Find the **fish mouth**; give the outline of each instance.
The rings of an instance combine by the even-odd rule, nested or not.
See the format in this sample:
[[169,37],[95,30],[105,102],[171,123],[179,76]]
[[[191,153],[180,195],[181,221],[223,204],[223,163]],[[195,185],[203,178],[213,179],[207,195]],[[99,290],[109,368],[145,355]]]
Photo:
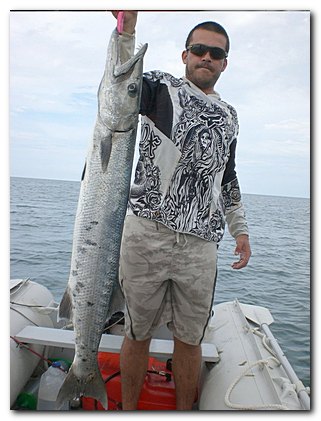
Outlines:
[[116,78],[122,75],[123,75],[127,74],[134,65],[140,60],[142,60],[146,52],[148,47],[148,43],[144,43],[140,48],[136,54],[123,64],[119,66],[115,66],[114,71],[113,73]]

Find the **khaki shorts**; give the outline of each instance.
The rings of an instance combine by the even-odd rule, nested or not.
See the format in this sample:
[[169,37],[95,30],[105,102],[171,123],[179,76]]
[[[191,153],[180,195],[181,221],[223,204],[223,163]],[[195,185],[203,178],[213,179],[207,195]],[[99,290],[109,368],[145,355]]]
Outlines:
[[120,284],[126,299],[125,330],[126,334],[130,339],[143,340],[150,338],[158,327],[166,324],[175,337],[187,344],[196,345],[201,343],[207,325],[212,312],[216,275],[217,245],[213,242],[209,242],[192,235],[176,233],[159,223],[135,216],[127,216],[125,221],[120,260]]

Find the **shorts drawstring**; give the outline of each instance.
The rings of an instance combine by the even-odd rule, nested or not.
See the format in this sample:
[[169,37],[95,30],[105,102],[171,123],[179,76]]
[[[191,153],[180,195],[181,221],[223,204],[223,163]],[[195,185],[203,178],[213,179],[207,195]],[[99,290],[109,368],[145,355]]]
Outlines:
[[184,241],[183,246],[182,244],[183,248],[187,243],[187,239],[185,234],[183,233],[176,232],[176,239],[175,244],[179,244],[180,242],[180,238],[183,237]]
[[[180,244],[181,242],[182,237],[184,241],[181,247],[185,247],[185,246],[187,243],[188,242],[187,237],[184,233],[181,233],[177,231],[173,231],[175,232],[175,240],[174,245],[176,244]],[[155,221],[156,230],[159,231],[161,226],[159,222]]]

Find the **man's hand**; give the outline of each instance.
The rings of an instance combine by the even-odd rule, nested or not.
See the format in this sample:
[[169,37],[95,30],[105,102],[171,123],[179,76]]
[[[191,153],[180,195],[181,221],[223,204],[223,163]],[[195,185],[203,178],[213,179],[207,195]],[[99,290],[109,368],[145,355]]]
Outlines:
[[[135,31],[135,27],[136,25],[138,12],[136,11],[124,11],[124,17],[123,28],[123,32],[125,32],[132,35]],[[113,16],[114,16],[116,19],[119,11],[112,11]]]
[[239,255],[240,259],[232,264],[232,268],[235,269],[240,269],[246,266],[247,265],[251,255],[251,250],[249,240],[249,236],[245,234],[240,234],[236,239],[236,247],[234,253],[235,255]]

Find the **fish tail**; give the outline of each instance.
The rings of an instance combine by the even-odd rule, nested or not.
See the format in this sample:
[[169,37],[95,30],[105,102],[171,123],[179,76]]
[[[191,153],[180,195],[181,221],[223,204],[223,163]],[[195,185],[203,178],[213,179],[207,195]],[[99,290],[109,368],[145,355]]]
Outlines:
[[80,378],[74,373],[73,367],[72,365],[60,390],[58,395],[57,400],[58,407],[61,407],[66,400],[69,401],[75,398],[78,398],[82,396],[90,397],[100,402],[104,409],[108,409],[108,405],[107,394],[105,384],[98,369],[93,373],[92,373],[84,379]]

